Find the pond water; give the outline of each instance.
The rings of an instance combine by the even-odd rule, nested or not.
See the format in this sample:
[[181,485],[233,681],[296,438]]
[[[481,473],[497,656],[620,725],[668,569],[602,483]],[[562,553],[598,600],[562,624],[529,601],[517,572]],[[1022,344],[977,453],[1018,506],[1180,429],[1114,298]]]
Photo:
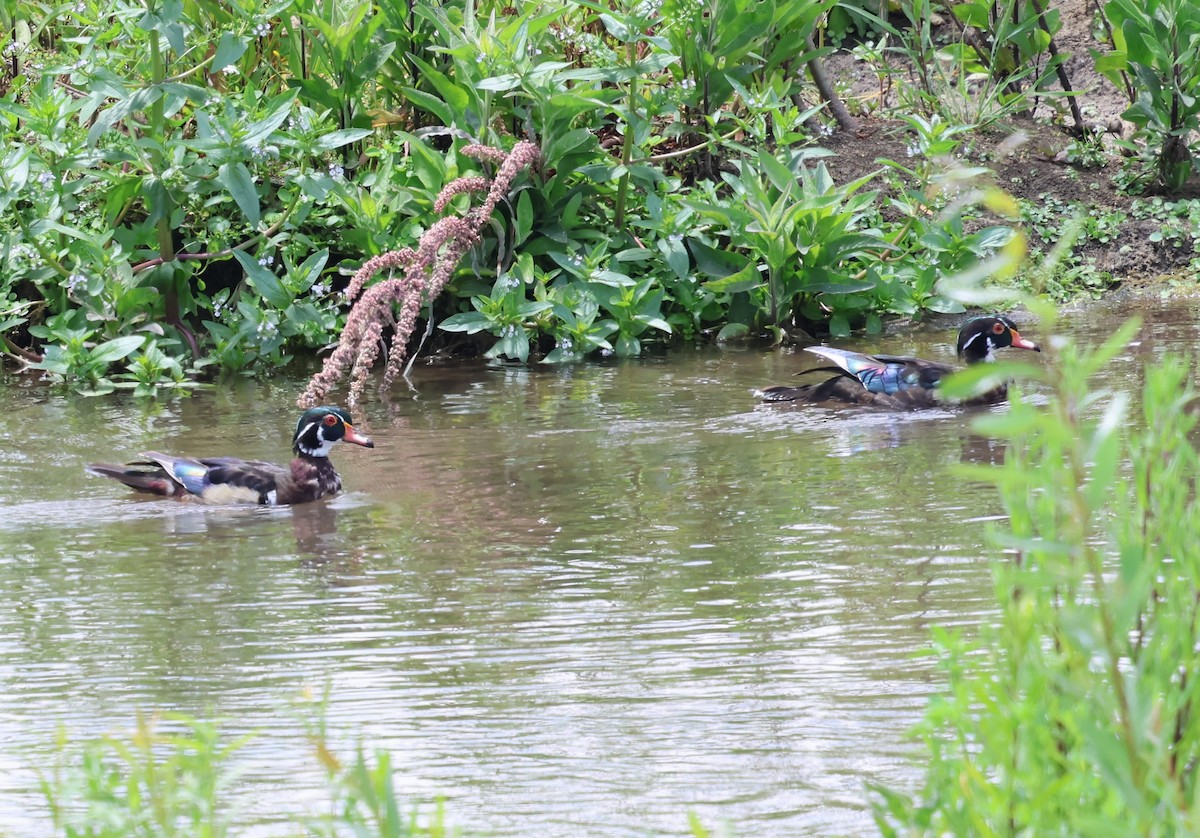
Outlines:
[[[495,836],[686,835],[690,811],[712,828],[728,821],[742,835],[859,834],[873,830],[866,783],[912,786],[921,775],[906,735],[940,681],[924,650],[931,625],[970,627],[992,613],[985,530],[1003,511],[993,490],[957,476],[959,462],[999,462],[1003,446],[970,434],[967,415],[950,411],[897,415],[757,404],[752,387],[787,382],[807,353],[707,347],[637,361],[558,368],[471,365],[417,366],[412,385],[364,408],[375,450],[341,446],[333,456],[349,492],[331,501],[290,509],[214,508],[136,497],[115,483],[83,474],[87,461],[127,459],[146,449],[287,461],[300,378],[247,381],[156,405],[127,398],[71,399],[9,380],[0,390],[6,416],[0,449],[0,830],[14,836],[44,832],[36,772],[61,725],[78,737],[131,729],[137,709],[219,716],[228,735],[258,731],[237,761],[245,773],[232,792],[246,835],[283,835],[285,814],[317,810],[325,798],[321,772],[290,703],[306,690],[330,689],[328,723],[344,752],[360,741],[392,751],[398,789],[420,801],[444,795],[449,822]],[[1169,349],[1190,353],[1196,344],[1200,302],[1136,303],[1148,321],[1138,343],[1106,369],[1107,385],[1136,391],[1142,363]],[[858,340],[861,348],[951,358],[953,329],[926,330]],[[1136,306],[1126,301],[1088,309],[1064,325],[1082,341],[1099,342]]]

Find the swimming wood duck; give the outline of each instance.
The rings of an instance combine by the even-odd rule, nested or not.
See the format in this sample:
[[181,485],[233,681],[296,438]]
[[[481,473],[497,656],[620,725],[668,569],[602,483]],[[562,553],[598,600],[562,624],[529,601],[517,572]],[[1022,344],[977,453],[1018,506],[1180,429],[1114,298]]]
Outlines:
[[194,497],[211,504],[247,503],[265,505],[290,505],[308,502],[340,491],[343,483],[329,459],[330,450],[339,442],[344,441],[371,448],[375,445],[369,438],[359,435],[352,426],[350,414],[342,408],[325,406],[308,409],[298,421],[292,443],[296,456],[288,466],[229,458],[194,459],[149,452],[139,455],[145,459],[123,465],[93,464],[86,468],[90,473],[114,479],[141,492],[184,499]]
[[[805,371],[798,374],[834,373],[823,381],[794,387],[778,386],[767,388],[761,394],[764,401],[838,402],[904,410],[932,407],[941,404],[937,388],[941,378],[955,370],[954,366],[913,357],[865,354],[821,346],[806,349],[832,362],[837,366],[824,366]],[[1022,338],[1012,321],[1000,316],[987,316],[970,319],[960,330],[957,345],[958,358],[967,364],[993,361],[995,349],[1011,347],[1040,351],[1038,344]],[[989,404],[1005,400],[1008,386],[1001,385],[988,392],[960,403],[966,405]]]

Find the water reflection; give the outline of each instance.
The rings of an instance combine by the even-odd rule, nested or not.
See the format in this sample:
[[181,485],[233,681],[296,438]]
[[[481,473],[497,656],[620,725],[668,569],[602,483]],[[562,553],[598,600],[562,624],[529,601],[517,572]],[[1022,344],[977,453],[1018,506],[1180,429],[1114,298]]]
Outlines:
[[[270,835],[288,806],[315,808],[322,798],[320,770],[285,703],[303,689],[331,685],[330,725],[347,747],[359,738],[394,751],[398,787],[415,796],[445,795],[453,822],[498,835],[686,834],[689,809],[713,826],[728,818],[742,834],[860,833],[871,829],[863,783],[913,781],[905,735],[938,680],[921,651],[931,626],[970,627],[991,613],[991,584],[982,555],[985,528],[1003,513],[992,490],[959,474],[961,463],[1002,463],[1004,446],[971,433],[962,413],[886,414],[759,406],[749,391],[789,376],[799,361],[794,353],[710,348],[637,362],[552,369],[470,365],[415,368],[413,384],[369,405],[364,422],[378,448],[335,452],[348,494],[293,509],[218,509],[133,497],[108,481],[83,477],[82,464],[152,449],[286,460],[299,380],[248,381],[157,406],[124,399],[67,400],[16,387],[3,394],[28,437],[0,448],[0,581],[12,606],[0,615],[0,731],[7,752],[31,758],[0,773],[0,828],[37,835],[24,813],[37,791],[32,769],[60,722],[83,735],[130,725],[135,706],[220,714],[236,732],[261,731],[242,756],[241,818]],[[1169,310],[1149,322],[1136,353],[1151,359],[1195,336],[1194,313]],[[953,351],[940,331],[881,339],[878,350],[940,357]],[[1141,360],[1133,351],[1116,358],[1105,373],[1113,386],[1135,388]],[[1124,313],[1114,309],[1072,325],[1088,343],[1100,342]]]

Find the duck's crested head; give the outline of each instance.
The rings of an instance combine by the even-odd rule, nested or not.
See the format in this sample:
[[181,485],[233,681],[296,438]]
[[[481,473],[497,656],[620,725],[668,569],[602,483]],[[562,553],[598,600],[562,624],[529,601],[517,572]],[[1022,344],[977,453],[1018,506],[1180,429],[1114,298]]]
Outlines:
[[293,447],[297,454],[301,454],[311,457],[327,457],[333,446],[339,442],[344,441],[370,448],[375,447],[372,440],[357,433],[353,426],[351,414],[343,408],[334,406],[318,406],[306,410],[298,420],[293,440]]
[[966,322],[960,330],[958,339],[957,352],[960,359],[969,364],[995,360],[994,351],[1008,346],[1040,352],[1040,348],[1037,344],[1022,337],[1011,320],[1001,315],[988,315],[974,318]]

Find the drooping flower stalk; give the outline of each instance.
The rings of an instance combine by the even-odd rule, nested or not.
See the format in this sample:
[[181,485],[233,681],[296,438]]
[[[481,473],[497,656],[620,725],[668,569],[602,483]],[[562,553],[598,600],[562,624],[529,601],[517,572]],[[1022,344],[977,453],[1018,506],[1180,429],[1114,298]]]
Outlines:
[[[354,302],[336,347],[298,399],[298,404],[307,408],[323,402],[330,391],[348,377],[350,381],[349,404],[358,405],[382,346],[384,329],[391,326],[394,330],[382,384],[386,389],[402,371],[408,344],[423,305],[437,296],[452,276],[463,256],[481,240],[481,232],[519,172],[541,159],[537,144],[521,141],[508,153],[487,146],[471,145],[462,148],[463,155],[501,163],[493,179],[475,175],[461,177],[447,184],[435,199],[435,209],[441,213],[458,194],[484,193],[483,201],[464,215],[440,218],[423,234],[415,250],[408,247],[370,258],[353,276],[346,290],[347,299]],[[402,271],[366,289],[366,283],[380,271]]]

